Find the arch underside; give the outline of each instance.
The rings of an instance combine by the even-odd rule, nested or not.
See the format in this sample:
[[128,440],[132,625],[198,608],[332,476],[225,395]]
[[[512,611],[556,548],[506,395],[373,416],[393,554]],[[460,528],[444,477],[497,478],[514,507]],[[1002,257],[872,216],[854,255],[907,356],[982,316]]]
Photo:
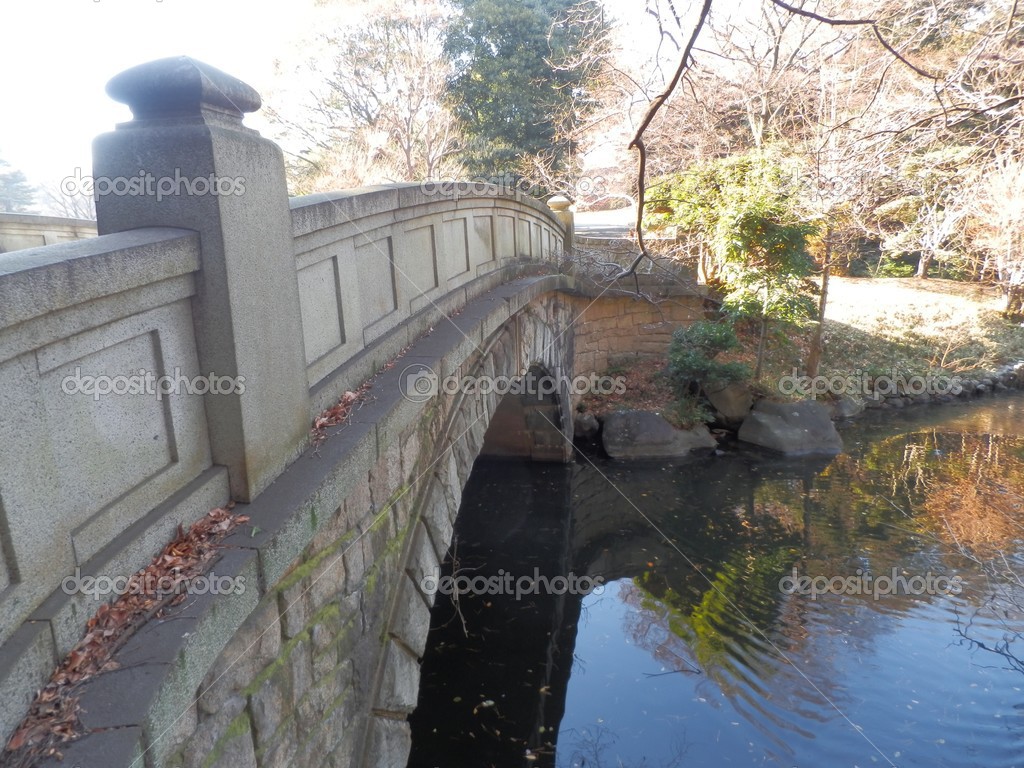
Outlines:
[[567,442],[572,443],[563,432],[563,395],[557,390],[557,379],[541,366],[534,363],[526,374],[513,380],[514,384],[521,385],[503,396],[493,414],[479,456],[499,458],[520,458],[546,462],[565,462],[570,454],[567,450]]

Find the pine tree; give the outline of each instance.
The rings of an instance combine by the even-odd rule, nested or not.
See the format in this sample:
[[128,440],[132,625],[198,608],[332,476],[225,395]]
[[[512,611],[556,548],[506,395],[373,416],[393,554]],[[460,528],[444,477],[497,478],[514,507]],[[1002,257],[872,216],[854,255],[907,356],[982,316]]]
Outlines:
[[35,202],[35,190],[21,171],[14,169],[4,160],[0,158],[0,212],[11,213],[31,213]]
[[557,140],[555,123],[558,101],[576,97],[585,86],[585,65],[565,66],[559,63],[572,60],[587,40],[601,31],[598,24],[578,25],[569,21],[573,0],[455,0],[458,15],[447,32],[446,51],[455,62],[455,72],[450,83],[451,105],[466,127],[468,141],[465,163],[470,172],[486,176],[501,176],[513,169],[518,157],[554,151],[558,155],[566,155],[572,148]]

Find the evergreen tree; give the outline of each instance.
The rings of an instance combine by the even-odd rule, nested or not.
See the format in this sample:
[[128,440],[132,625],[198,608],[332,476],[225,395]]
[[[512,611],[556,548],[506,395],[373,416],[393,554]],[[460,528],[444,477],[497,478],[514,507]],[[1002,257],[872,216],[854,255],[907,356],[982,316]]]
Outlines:
[[579,55],[586,43],[603,30],[602,22],[573,23],[570,11],[577,3],[572,0],[455,0],[458,13],[449,30],[445,46],[456,67],[449,86],[452,107],[465,125],[468,139],[465,163],[471,173],[498,177],[513,169],[519,156],[554,152],[560,157],[572,152],[568,141],[558,138],[556,127],[557,108],[561,101],[578,98],[585,85],[587,64]]
[[35,190],[21,171],[14,169],[4,160],[0,158],[0,212],[9,213],[31,213],[35,200]]

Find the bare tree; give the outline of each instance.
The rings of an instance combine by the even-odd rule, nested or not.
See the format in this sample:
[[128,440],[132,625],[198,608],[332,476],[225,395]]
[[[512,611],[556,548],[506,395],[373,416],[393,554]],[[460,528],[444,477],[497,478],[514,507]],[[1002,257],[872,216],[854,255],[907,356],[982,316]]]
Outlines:
[[[980,0],[966,8],[953,0],[913,4],[881,3],[864,17],[849,9],[849,15],[826,15],[817,11],[818,3],[807,0],[768,0],[775,10],[765,12],[756,30],[765,40],[747,47],[749,63],[756,63],[764,75],[747,94],[744,107],[755,143],[762,140],[770,124],[799,113],[803,107],[787,108],[785,95],[801,96],[811,70],[803,59],[808,45],[819,39],[826,41],[817,48],[837,57],[849,50],[861,54],[867,45],[874,45],[874,57],[862,67],[855,90],[862,96],[856,110],[828,128],[849,131],[862,156],[906,153],[955,132],[980,131],[994,146],[1019,133],[1021,93],[1020,78],[1006,77],[992,62],[998,60],[1016,72],[1021,24],[1016,17],[1016,2],[1008,9],[1004,0]],[[638,230],[639,255],[617,278],[627,277],[647,255],[642,232],[649,158],[647,132],[683,82],[697,99],[694,89],[695,54],[722,56],[721,52],[696,45],[702,34],[712,29],[712,0],[705,0],[691,26],[675,71],[662,92],[652,99],[629,146],[637,152]],[[791,23],[785,13],[843,33],[822,38],[814,27],[805,27],[792,44],[782,45]],[[959,25],[966,30],[959,49],[942,43],[946,31]],[[669,14],[660,15],[683,29],[680,18],[670,3]],[[719,45],[744,38],[719,32]]]
[[1004,310],[1008,317],[1016,321],[1024,320],[1024,160],[1007,152],[999,155],[978,171],[969,187],[972,191],[969,201],[971,225],[967,235],[981,251],[989,256],[981,271],[988,272],[987,264],[992,263],[992,270],[1003,289],[1006,301]]
[[44,184],[40,188],[38,197],[45,213],[65,218],[96,220],[95,202],[92,196],[81,193],[75,194],[70,194],[64,191],[59,184]]
[[459,124],[445,103],[446,79],[451,65],[442,52],[446,11],[436,2],[377,9],[376,13],[356,26],[341,28],[325,36],[333,54],[330,67],[301,120],[289,121],[274,113],[274,119],[294,135],[301,136],[306,147],[293,162],[293,177],[301,191],[318,191],[338,185],[347,186],[386,181],[407,181],[439,177],[457,170],[455,156],[460,146]]

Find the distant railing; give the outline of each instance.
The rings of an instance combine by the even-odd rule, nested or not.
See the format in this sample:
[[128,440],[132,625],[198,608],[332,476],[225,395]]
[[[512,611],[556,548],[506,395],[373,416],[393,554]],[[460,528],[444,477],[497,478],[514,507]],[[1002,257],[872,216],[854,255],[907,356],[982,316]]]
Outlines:
[[88,219],[76,219],[24,214],[0,213],[0,254],[24,249],[68,242],[97,236],[96,222]]

